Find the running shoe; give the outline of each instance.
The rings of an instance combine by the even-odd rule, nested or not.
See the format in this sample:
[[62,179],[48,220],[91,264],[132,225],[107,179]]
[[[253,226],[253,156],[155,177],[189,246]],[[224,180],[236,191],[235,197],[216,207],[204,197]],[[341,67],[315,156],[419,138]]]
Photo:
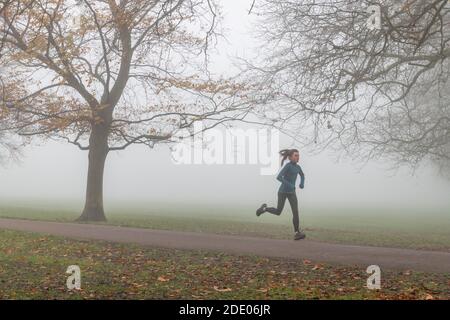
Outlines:
[[256,214],[258,216],[259,216],[266,211],[267,204],[262,204],[260,208],[257,209]]
[[305,238],[306,237],[305,233],[301,231],[298,231],[295,233],[294,240],[300,240]]

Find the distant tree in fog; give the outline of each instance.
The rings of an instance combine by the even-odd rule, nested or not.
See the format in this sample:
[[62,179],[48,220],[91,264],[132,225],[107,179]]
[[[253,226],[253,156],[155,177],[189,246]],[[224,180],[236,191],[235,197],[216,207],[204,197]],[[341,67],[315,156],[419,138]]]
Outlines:
[[[450,153],[449,59],[450,53],[450,5],[448,0],[406,0],[402,1],[388,0],[256,0],[251,14],[259,15],[256,34],[261,42],[258,58],[246,62],[246,75],[259,86],[253,95],[254,103],[266,106],[259,109],[261,117],[273,118],[274,125],[288,125],[290,134],[305,144],[316,145],[318,150],[332,149],[366,161],[373,158],[388,157],[397,165],[409,164],[414,167],[423,161],[431,160],[444,170],[449,169]],[[372,5],[380,5],[381,29],[371,30],[368,24],[372,14],[367,9]],[[314,132],[313,137],[303,134],[308,127]]]

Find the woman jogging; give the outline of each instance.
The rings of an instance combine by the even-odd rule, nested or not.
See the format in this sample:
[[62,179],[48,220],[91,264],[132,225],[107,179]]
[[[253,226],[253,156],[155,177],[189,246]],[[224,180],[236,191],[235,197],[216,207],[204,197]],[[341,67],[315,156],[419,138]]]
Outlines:
[[266,204],[262,204],[260,208],[256,211],[256,215],[259,216],[266,211],[276,215],[280,215],[284,207],[286,199],[288,199],[293,213],[293,222],[295,234],[294,239],[297,240],[303,239],[307,236],[300,230],[299,225],[298,202],[295,191],[295,184],[297,175],[300,175],[301,179],[299,187],[302,189],[304,188],[305,176],[300,166],[297,164],[299,160],[299,151],[296,149],[285,149],[280,151],[280,155],[282,156],[281,167],[288,157],[290,161],[282,168],[277,177],[277,179],[282,183],[278,191],[278,203],[276,208],[267,206]]

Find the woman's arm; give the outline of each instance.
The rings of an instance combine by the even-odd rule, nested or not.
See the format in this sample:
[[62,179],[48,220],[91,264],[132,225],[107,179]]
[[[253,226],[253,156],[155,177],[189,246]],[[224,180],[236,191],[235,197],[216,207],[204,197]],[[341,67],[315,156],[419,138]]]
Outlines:
[[294,185],[285,179],[284,176],[287,170],[287,165],[285,165],[279,173],[277,177],[277,180],[281,182],[286,184],[286,185],[290,186],[295,189],[295,185]]
[[301,178],[300,185],[299,187],[302,189],[304,188],[305,176],[300,166],[300,169],[299,174]]

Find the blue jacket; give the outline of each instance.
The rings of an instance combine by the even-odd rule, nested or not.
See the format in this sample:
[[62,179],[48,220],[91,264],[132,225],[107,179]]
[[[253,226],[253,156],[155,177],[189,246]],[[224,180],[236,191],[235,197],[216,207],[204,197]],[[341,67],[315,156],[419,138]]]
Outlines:
[[297,175],[300,175],[301,179],[299,187],[302,189],[304,188],[305,176],[300,166],[293,162],[289,161],[281,170],[276,178],[282,183],[278,191],[279,192],[291,193],[295,192],[295,184]]

